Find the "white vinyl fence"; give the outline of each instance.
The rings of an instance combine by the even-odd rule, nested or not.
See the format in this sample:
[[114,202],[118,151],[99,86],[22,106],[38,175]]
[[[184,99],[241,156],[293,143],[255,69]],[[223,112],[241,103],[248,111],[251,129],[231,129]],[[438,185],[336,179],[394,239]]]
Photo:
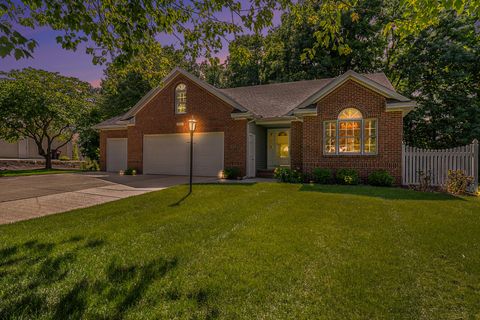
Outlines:
[[476,139],[469,145],[448,149],[441,149],[437,150],[427,149],[421,149],[403,145],[402,156],[402,185],[414,185],[419,184],[419,172],[423,172],[431,175],[431,185],[436,186],[441,186],[445,185],[447,178],[448,170],[463,170],[466,175],[474,177],[474,191],[478,187],[479,159],[479,147],[478,142]]

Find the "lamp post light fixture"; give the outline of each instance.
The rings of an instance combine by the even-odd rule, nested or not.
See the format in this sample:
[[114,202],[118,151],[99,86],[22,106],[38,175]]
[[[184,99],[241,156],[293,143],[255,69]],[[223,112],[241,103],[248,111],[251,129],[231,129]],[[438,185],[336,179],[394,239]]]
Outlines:
[[189,187],[189,193],[192,193],[193,172],[193,135],[196,129],[196,127],[197,121],[192,117],[188,122],[189,129],[190,135],[190,168]]

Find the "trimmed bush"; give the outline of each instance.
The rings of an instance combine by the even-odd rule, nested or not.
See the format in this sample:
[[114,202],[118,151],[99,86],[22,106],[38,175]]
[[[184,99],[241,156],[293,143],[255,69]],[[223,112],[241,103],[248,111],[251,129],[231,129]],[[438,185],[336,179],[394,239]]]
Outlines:
[[301,183],[304,181],[304,177],[303,173],[297,170],[293,170],[289,168],[281,168],[279,167],[274,170],[274,178],[281,182],[290,183]]
[[131,168],[127,168],[124,172],[124,175],[130,175],[135,176],[136,174],[136,170]]
[[225,179],[234,180],[240,177],[241,176],[240,169],[237,167],[232,167],[228,168],[225,168],[223,171],[223,176]]
[[368,184],[375,186],[392,186],[394,182],[394,178],[385,170],[379,170],[372,172],[368,177]]
[[60,155],[58,159],[61,161],[70,161],[70,158],[69,157],[65,155]]
[[469,188],[474,180],[472,176],[467,176],[463,170],[448,170],[448,175],[447,179],[446,188],[447,192],[458,195],[467,193]]
[[313,180],[317,183],[324,184],[328,184],[333,182],[333,173],[331,169],[323,168],[315,168],[312,173],[313,176]]
[[356,185],[360,182],[358,173],[356,170],[352,169],[339,169],[336,173],[336,179],[337,183],[347,185]]
[[95,160],[87,159],[81,163],[80,168],[81,170],[86,171],[99,171],[100,169],[100,167],[97,161]]

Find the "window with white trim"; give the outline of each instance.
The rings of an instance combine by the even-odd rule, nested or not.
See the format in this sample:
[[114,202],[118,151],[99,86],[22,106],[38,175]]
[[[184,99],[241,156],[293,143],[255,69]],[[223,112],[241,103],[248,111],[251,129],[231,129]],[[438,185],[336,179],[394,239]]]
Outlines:
[[187,95],[186,97],[187,90],[185,83],[181,83],[176,86],[175,91],[175,110],[176,114],[183,114],[187,112],[186,102],[187,100]]
[[377,154],[377,119],[364,119],[362,114],[357,108],[346,108],[339,113],[337,120],[324,122],[324,154]]

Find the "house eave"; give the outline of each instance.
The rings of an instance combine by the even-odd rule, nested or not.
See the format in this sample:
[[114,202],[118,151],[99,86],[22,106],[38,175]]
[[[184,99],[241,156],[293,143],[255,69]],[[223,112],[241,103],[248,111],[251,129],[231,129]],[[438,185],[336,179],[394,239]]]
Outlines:
[[231,118],[237,120],[242,120],[247,119],[245,120],[250,120],[254,118],[254,115],[250,112],[234,112],[236,113],[231,113]]
[[123,125],[98,125],[92,126],[93,129],[98,130],[125,130],[129,127],[128,126],[127,124]]
[[301,109],[295,110],[292,112],[294,116],[298,117],[311,116],[317,116],[318,114],[316,107],[315,109]]
[[404,117],[411,111],[415,109],[417,105],[415,101],[401,101],[397,102],[391,102],[386,104],[386,111],[389,112],[398,112],[398,111],[402,112],[402,116]]
[[293,121],[297,121],[301,119],[295,116],[285,116],[281,117],[261,118],[254,121],[258,125],[282,125],[289,124]]

